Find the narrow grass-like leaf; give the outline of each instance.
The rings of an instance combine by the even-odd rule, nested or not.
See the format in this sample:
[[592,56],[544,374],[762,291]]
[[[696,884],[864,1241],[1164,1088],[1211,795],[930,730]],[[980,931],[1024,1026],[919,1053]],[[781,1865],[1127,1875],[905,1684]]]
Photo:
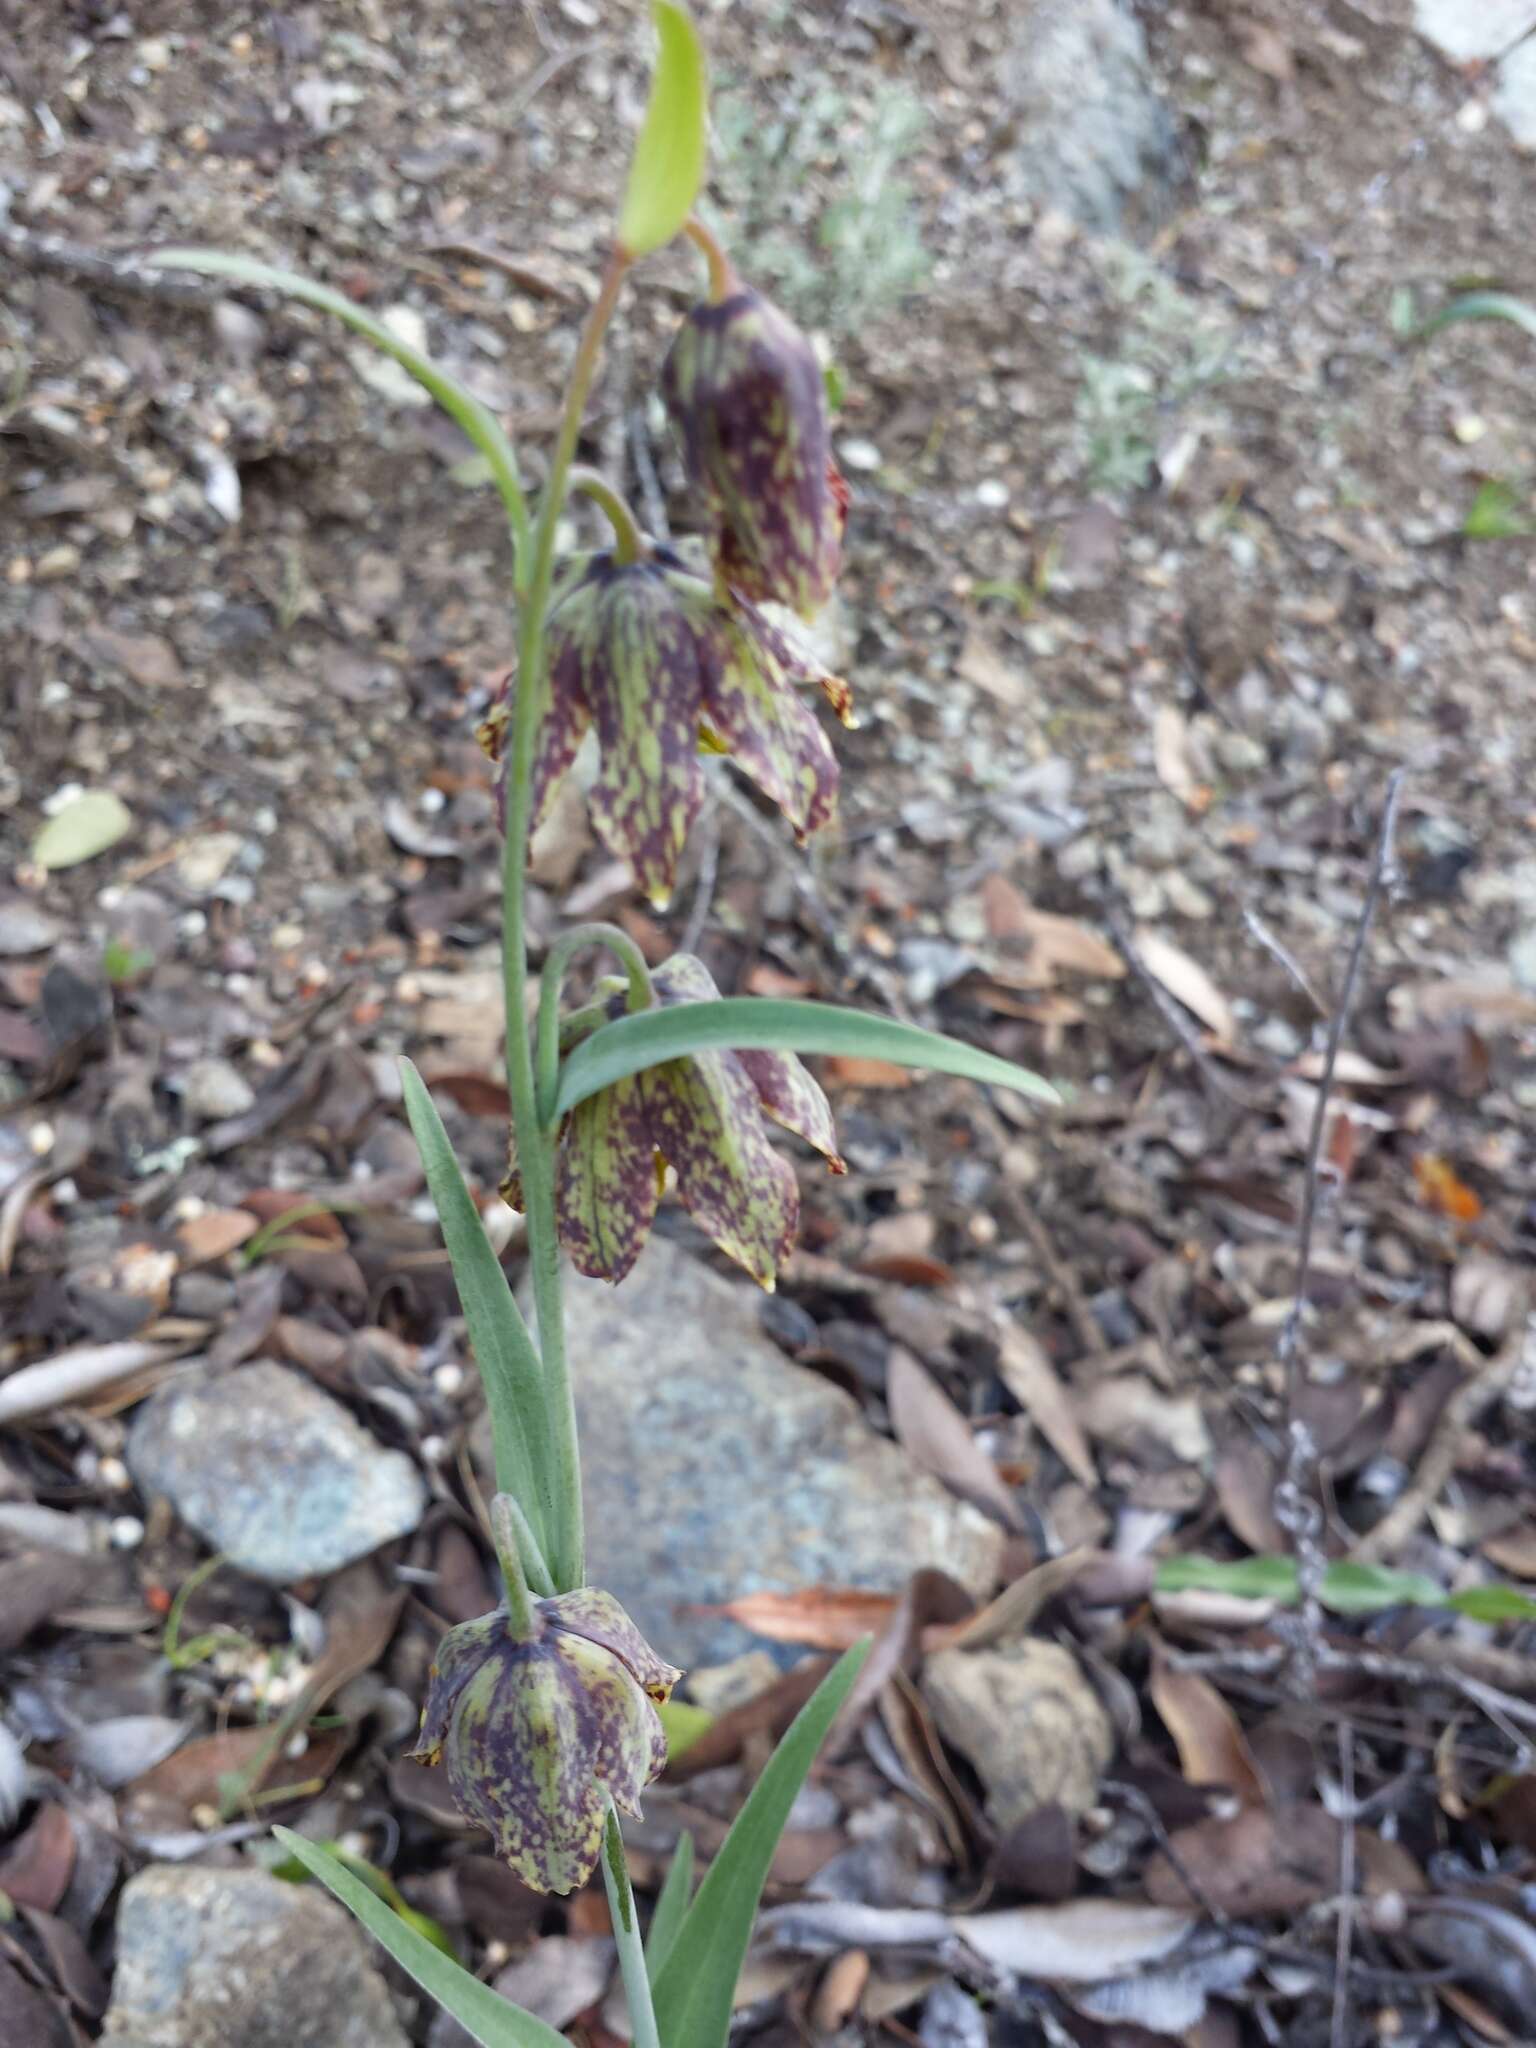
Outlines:
[[504,504],[520,559],[528,542],[529,522],[514,446],[490,408],[433,359],[411,346],[381,321],[340,293],[313,280],[236,254],[198,248],[171,248],[153,252],[145,261],[166,268],[181,269],[277,292],[337,317],[404,368],[457,424],[486,461]]
[[457,1163],[445,1129],[425,1083],[411,1060],[400,1062],[404,1100],[450,1258],[474,1353],[484,1381],[491,1420],[497,1487],[517,1500],[547,1560],[551,1531],[557,1526],[548,1494],[553,1462],[545,1454],[549,1431],[546,1391],[538,1352]]
[[1501,478],[1487,478],[1479,487],[1464,520],[1462,530],[1465,537],[1480,540],[1495,540],[1525,537],[1536,531],[1536,526],[1524,508],[1522,494]]
[[686,1832],[680,1836],[655,1906],[646,1940],[646,1963],[652,1982],[656,1980],[671,1950],[689,1907],[695,1856],[693,1836]]
[[[1488,1622],[1536,1619],[1536,1600],[1504,1585],[1486,1585],[1448,1592],[1428,1575],[1345,1561],[1328,1565],[1319,1588],[1320,1604],[1338,1614],[1365,1614],[1399,1606],[1449,1609]],[[1158,1566],[1154,1589],[1163,1592],[1206,1590],[1240,1598],[1269,1599],[1290,1607],[1300,1599],[1299,1571],[1294,1559],[1278,1556],[1257,1556],[1226,1562],[1190,1555],[1168,1558]]]
[[834,1719],[849,1692],[871,1646],[868,1638],[846,1652],[796,1717],[752,1791],[712,1863],[654,1981],[655,2010],[662,2041],[683,2048],[722,2048],[729,2032],[733,1995],[753,1929],[758,1904],[774,1853],[791,1808]]
[[1180,1554],[1162,1560],[1157,1567],[1153,1590],[1170,1593],[1194,1590],[1210,1591],[1241,1599],[1274,1600],[1289,1606],[1299,1598],[1298,1570],[1294,1559],[1277,1556],[1254,1556],[1232,1561],[1219,1561],[1192,1554]]
[[325,1849],[284,1827],[272,1830],[289,1851],[344,1904],[424,1991],[443,2007],[485,2048],[568,2048],[566,2040],[543,2021],[493,1992],[401,1919],[358,1878]]
[[1416,337],[1422,340],[1448,326],[1469,320],[1498,319],[1517,325],[1536,339],[1536,305],[1509,294],[1495,291],[1474,291],[1462,295],[1420,325]]
[[1515,1621],[1536,1619],[1536,1601],[1512,1587],[1500,1584],[1464,1588],[1447,1595],[1444,1604],[1458,1613],[1483,1622]]
[[635,259],[665,245],[680,232],[693,206],[703,178],[707,149],[707,85],[704,53],[688,11],[673,0],[657,0],[653,11],[660,44],[647,110],[636,145],[617,232],[620,248]]
[[802,1053],[875,1057],[909,1067],[930,1069],[1017,1091],[1054,1105],[1061,1099],[1056,1089],[1040,1076],[966,1043],[892,1019],[810,1001],[749,997],[730,997],[631,1013],[607,1023],[581,1042],[563,1063],[555,1108],[555,1119],[614,1082],[656,1064],[707,1049],[784,1050]]

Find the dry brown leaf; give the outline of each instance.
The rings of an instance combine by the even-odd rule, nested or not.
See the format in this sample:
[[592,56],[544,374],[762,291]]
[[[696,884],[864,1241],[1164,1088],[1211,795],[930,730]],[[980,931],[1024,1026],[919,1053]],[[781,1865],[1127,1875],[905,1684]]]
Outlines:
[[956,672],[964,680],[970,682],[998,702],[1012,709],[1019,709],[1028,701],[1029,687],[1027,679],[1017,667],[1005,659],[987,637],[974,630],[968,633],[956,664]]
[[1223,1787],[1235,1793],[1245,1804],[1265,1804],[1268,1791],[1233,1711],[1213,1685],[1200,1674],[1176,1669],[1159,1646],[1154,1651],[1150,1688],[1152,1701],[1176,1745],[1185,1782],[1197,1787]]
[[1295,60],[1292,45],[1272,24],[1256,20],[1251,20],[1242,26],[1239,38],[1239,48],[1244,61],[1253,69],[1281,84],[1291,84],[1295,76]]
[[510,1115],[510,1100],[505,1081],[477,1072],[453,1069],[426,1073],[424,1077],[430,1090],[445,1095],[467,1114],[505,1119]]
[[814,1656],[804,1659],[761,1694],[717,1717],[681,1754],[670,1759],[663,1777],[673,1785],[725,1764],[735,1762],[747,1744],[765,1736],[776,1743],[831,1668],[829,1657]]
[[1262,1555],[1285,1549],[1285,1538],[1274,1516],[1273,1498],[1278,1476],[1274,1461],[1257,1440],[1245,1434],[1234,1435],[1220,1450],[1214,1466],[1213,1480],[1221,1509],[1228,1526],[1249,1549]]
[[957,1622],[932,1626],[923,1633],[924,1651],[946,1648],[978,1649],[1027,1632],[1047,1603],[1072,1585],[1092,1567],[1109,1561],[1109,1554],[1095,1549],[1083,1549],[1041,1562],[1012,1583],[982,1610]]
[[1085,1487],[1094,1488],[1100,1483],[1091,1450],[1069,1394],[1041,1344],[1032,1334],[1006,1321],[998,1326],[999,1350],[998,1373],[1011,1394],[1072,1473]]
[[955,1916],[951,1924],[967,1944],[995,1966],[1045,1983],[1093,1983],[1129,1973],[1166,1955],[1181,1943],[1199,1915],[1183,1907],[1129,1898],[1092,1897],[1051,1905],[1022,1907],[981,1914]]
[[1020,1531],[1025,1523],[1016,1499],[948,1396],[912,1354],[898,1347],[892,1349],[888,1369],[887,1394],[895,1435],[917,1464],[1012,1531]]
[[[253,1726],[233,1729],[189,1742],[134,1781],[127,1791],[131,1802],[171,1800],[189,1812],[199,1805],[218,1806],[222,1778],[250,1771],[273,1742],[272,1726]],[[295,1758],[280,1744],[268,1761],[252,1791],[329,1777],[351,1745],[355,1732],[348,1726],[311,1735],[301,1755]]]
[[1209,806],[1211,789],[1199,780],[1190,761],[1190,736],[1187,722],[1177,706],[1166,702],[1158,707],[1153,723],[1153,749],[1155,770],[1164,787],[1191,811],[1199,815]]
[[914,1076],[911,1070],[883,1059],[853,1055],[830,1055],[821,1060],[823,1075],[834,1085],[872,1089],[904,1089],[913,1085]]
[[1536,1524],[1524,1522],[1484,1540],[1480,1547],[1483,1556],[1500,1571],[1527,1581],[1536,1580]]
[[693,1605],[681,1610],[691,1616],[726,1618],[770,1640],[824,1650],[843,1651],[866,1635],[884,1626],[898,1605],[898,1596],[855,1588],[812,1586],[797,1591],[752,1593],[719,1605]]
[[[1317,1804],[1298,1803],[1273,1809],[1254,1805],[1229,1818],[1210,1818],[1174,1832],[1169,1842],[1200,1899],[1233,1916],[1298,1912],[1337,1892],[1341,1823]],[[1422,1893],[1425,1881],[1412,1857],[1371,1830],[1355,1828],[1355,1848],[1362,1889],[1371,1897],[1389,1890]],[[1149,1898],[1170,1905],[1191,1904],[1191,1891],[1168,1855],[1159,1851],[1147,1864],[1143,1881]]]
[[44,1800],[26,1831],[8,1845],[0,1859],[0,1890],[15,1906],[29,1906],[51,1914],[63,1899],[75,1866],[77,1847],[74,1830],[67,1810],[54,1800]]
[[810,2015],[814,2032],[823,2037],[837,2034],[857,2012],[871,1974],[871,1961],[867,1952],[858,1948],[844,1952],[828,1966],[811,2004]]
[[259,1229],[259,1220],[251,1211],[241,1208],[206,1213],[186,1220],[177,1228],[176,1237],[183,1268],[189,1269],[227,1257]]
[[1238,1028],[1231,1007],[1206,970],[1187,953],[1157,932],[1141,925],[1136,931],[1136,946],[1149,973],[1224,1043],[1235,1043]]
[[982,883],[981,900],[989,934],[996,942],[1022,942],[1029,950],[1022,966],[1009,965],[993,969],[993,978],[1010,986],[1047,988],[1062,971],[1104,979],[1118,979],[1126,973],[1125,963],[1111,945],[1080,920],[1036,909],[1020,891],[1002,875],[992,874]]
[[1426,1022],[1469,1021],[1486,1030],[1514,1030],[1536,1025],[1536,996],[1503,979],[1467,977],[1400,987],[1393,992],[1393,1012],[1414,1015]]

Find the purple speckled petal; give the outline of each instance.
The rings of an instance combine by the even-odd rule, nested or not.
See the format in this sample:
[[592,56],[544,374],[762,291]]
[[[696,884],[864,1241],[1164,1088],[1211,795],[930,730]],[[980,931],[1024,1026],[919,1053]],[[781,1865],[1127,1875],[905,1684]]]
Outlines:
[[[682,848],[703,801],[704,787],[697,747],[702,681],[695,609],[680,601],[671,573],[656,562],[611,566],[597,612],[597,629],[581,670],[581,688],[597,729],[603,761],[589,797],[593,825],[610,851],[631,861],[641,887],[659,904],[670,897]],[[700,578],[685,579],[702,589]]]
[[618,1282],[631,1270],[651,1231],[660,1195],[653,1140],[636,1077],[629,1077],[585,1100],[572,1114],[562,1142],[557,1167],[557,1217],[559,1239],[580,1272]]
[[645,1070],[637,1077],[645,1104],[648,1130],[656,1146],[675,1170],[679,1195],[700,1226],[718,1246],[771,1292],[778,1265],[792,1248],[799,1210],[798,1188],[792,1167],[773,1148],[764,1126],[756,1090],[736,1055],[728,1052],[703,1052]]
[[687,314],[663,368],[663,394],[681,441],[687,474],[706,500],[716,531],[717,561],[725,579],[752,600],[775,600],[808,617],[826,602],[838,574],[846,499],[830,462],[830,433],[822,374],[809,341],[789,319],[757,292],[745,288],[716,303],[698,304]]
[[[459,1811],[488,1828],[497,1854],[527,1883],[539,1890],[565,1893],[581,1885],[595,1866],[604,1823],[604,1799],[590,1765],[600,1742],[596,1723],[600,1712],[613,1713],[613,1702],[591,1699],[572,1688],[552,1634],[538,1644],[482,1665],[461,1693],[445,1750],[449,1789]],[[625,1672],[618,1680],[633,1696],[644,1699]]]
[[408,1754],[414,1760],[435,1764],[439,1759],[448,1734],[458,1697],[477,1669],[496,1652],[498,1645],[508,1643],[506,1609],[499,1609],[445,1631],[429,1668],[427,1695],[423,1706],[417,1744]]
[[825,1094],[795,1055],[768,1050],[741,1050],[735,1055],[753,1083],[764,1112],[785,1128],[804,1139],[825,1157],[833,1173],[846,1173],[846,1165],[839,1153],[831,1110]]
[[704,962],[695,955],[681,952],[669,957],[652,971],[652,985],[658,1002],[664,1006],[687,1002],[719,1000],[719,989]]
[[742,769],[783,814],[801,840],[833,818],[836,808],[840,767],[814,712],[798,696],[794,682],[803,672],[787,642],[749,606],[741,604],[729,624],[730,650],[726,659],[706,676],[703,699],[704,719]]
[[649,1699],[664,1704],[683,1674],[658,1656],[614,1596],[600,1589],[587,1587],[562,1594],[540,1603],[541,1614],[551,1628],[582,1637],[612,1653],[625,1665]]

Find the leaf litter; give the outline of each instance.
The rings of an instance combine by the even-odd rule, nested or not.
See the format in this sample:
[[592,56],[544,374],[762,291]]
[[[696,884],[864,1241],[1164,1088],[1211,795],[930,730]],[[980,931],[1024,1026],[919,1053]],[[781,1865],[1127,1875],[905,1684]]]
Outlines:
[[[1536,1984],[1524,1932],[1534,1810],[1531,1534],[1530,1159],[1529,624],[1497,543],[1455,543],[1473,475],[1425,421],[1431,391],[1517,441],[1528,410],[1519,362],[1499,349],[1364,359],[1411,228],[1427,277],[1519,268],[1480,189],[1515,190],[1519,165],[1409,33],[1365,18],[1231,25],[1208,9],[1149,29],[1156,88],[1209,78],[1201,120],[1246,148],[1203,169],[1221,199],[1129,261],[1028,197],[1015,232],[997,203],[1017,174],[1004,9],[953,25],[788,23],[783,48],[716,27],[765,111],[782,106],[786,64],[858,96],[897,61],[935,111],[918,202],[964,223],[984,276],[836,340],[858,429],[886,465],[861,478],[848,625],[878,713],[848,744],[847,815],[833,858],[804,865],[721,801],[718,857],[641,942],[668,951],[691,919],[722,988],[830,996],[908,1014],[1060,1076],[1076,1093],[1058,1117],[867,1062],[824,1063],[853,1170],[844,1186],[805,1182],[805,1236],[772,1335],[997,1531],[997,1579],[977,1598],[920,1555],[893,1559],[888,1585],[734,1585],[714,1604],[759,1646],[747,1671],[697,1673],[702,1722],[635,1843],[658,1879],[690,1799],[704,1853],[833,1648],[873,1627],[872,1677],[811,1788],[742,2008],[760,2029],[982,2021],[1079,2040],[1327,2035],[1336,2004],[1358,2029],[1388,2005],[1424,2038],[1517,2039]],[[0,940],[0,1506],[69,1521],[6,1523],[0,1887],[17,1907],[0,1960],[0,2032],[24,2041],[101,2010],[123,1859],[243,1856],[273,1818],[361,1839],[413,1907],[444,1915],[474,1966],[579,1982],[594,2039],[609,1966],[600,1902],[542,1920],[485,1878],[483,1850],[402,1767],[437,1630],[486,1564],[472,1477],[473,1370],[400,1115],[394,1054],[419,1052],[515,1275],[522,1245],[496,1199],[506,1121],[495,1006],[496,846],[490,789],[467,736],[507,657],[487,506],[413,420],[333,374],[340,351],[306,316],[196,310],[20,262],[6,245],[32,380],[5,418],[27,475],[0,598],[19,682]],[[545,272],[581,289],[596,247],[546,249],[546,209],[474,148],[433,177],[447,246],[407,270],[374,224],[401,202],[396,125],[414,118],[401,81],[324,23],[206,44],[194,74],[171,7],[167,61],[113,34],[32,36],[23,104],[67,104],[77,70],[129,123],[70,136],[59,164],[17,129],[11,220],[99,248],[121,229],[92,187],[131,146],[146,200],[221,238],[235,161],[252,233],[314,234],[360,297],[414,312],[537,444],[566,329]],[[321,1581],[282,1592],[227,1570],[191,1589],[181,1635],[207,1652],[170,1669],[165,1618],[207,1555],[165,1502],[140,1496],[122,1455],[137,1406],[159,1386],[268,1356],[309,1376],[428,1482],[429,1520],[379,1555],[357,1624]],[[923,1706],[924,1661],[1026,1638],[1055,1646],[1103,1693],[1116,1748],[1084,1813],[1040,1807],[1035,1861],[1002,1855],[976,1770]],[[1238,386],[1204,388],[1144,485],[1112,507],[1118,569],[1097,583],[1079,538],[1104,489],[1076,441],[1084,354],[1162,347],[1135,266],[1167,282],[1177,255],[1179,317],[1235,305]],[[322,153],[181,156],[176,137],[230,101],[284,97],[289,70],[365,81]],[[540,945],[578,915],[635,913],[576,802],[541,850],[529,920]],[[1348,1039],[1329,1068],[1323,1043],[1369,874],[1383,762],[1408,757],[1397,890],[1370,932]],[[615,144],[567,115],[628,88],[623,58],[577,63],[534,93],[527,116],[595,190]],[[1297,1387],[1276,1354],[1297,1279],[1306,1146],[1321,1090],[1328,1110]],[[1313,271],[1341,193],[1370,189],[1346,276]],[[393,26],[400,78],[457,90],[443,47]],[[1370,488],[1335,507],[1311,460],[1319,420]],[[676,482],[614,383],[591,421]],[[1156,1584],[1177,1557],[1260,1571],[1248,1589]],[[184,1085],[224,1067],[252,1105],[199,1121]],[[237,521],[207,504],[206,444],[245,471]],[[508,63],[534,79],[547,55],[531,18],[507,27]],[[1465,154],[1427,204],[1426,126]],[[152,428],[138,392],[174,392],[190,438]],[[536,250],[540,284],[476,258],[499,243]],[[636,314],[659,348],[672,318],[665,291]],[[1120,919],[1172,1012],[1126,968]],[[975,495],[991,465],[1007,470],[1005,510]],[[1294,1471],[1292,1415],[1305,1417],[1315,1455]]]

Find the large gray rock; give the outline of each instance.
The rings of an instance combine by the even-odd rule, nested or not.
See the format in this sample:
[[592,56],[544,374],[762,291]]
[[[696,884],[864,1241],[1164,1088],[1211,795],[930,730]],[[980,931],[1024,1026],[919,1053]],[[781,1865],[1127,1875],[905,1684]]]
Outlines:
[[568,1289],[568,1337],[581,1428],[591,1582],[612,1591],[661,1653],[682,1664],[722,1663],[761,1641],[731,1622],[676,1612],[762,1590],[792,1590],[820,1582],[895,1590],[917,1566],[937,1565],[979,1594],[991,1589],[1002,1545],[998,1528],[915,1469],[898,1446],[869,1429],[853,1400],[819,1376],[786,1360],[761,1329],[757,1289],[722,1277],[672,1243],[658,1237],[620,1287],[573,1277]]
[[343,1910],[314,1886],[292,1885],[255,1870],[153,1864],[129,1881],[122,1894],[117,1924],[117,1968],[101,2048],[313,2048],[408,2048],[408,2039],[369,1951],[368,1939]]
[[127,1464],[142,1493],[167,1497],[182,1519],[241,1570],[279,1584],[330,1572],[415,1529],[425,1508],[426,1494],[420,1473],[404,1454],[381,1447],[343,1407],[304,1376],[272,1361],[258,1361],[200,1382],[168,1388],[138,1410],[126,1447]]
[[1457,65],[1498,58],[1536,29],[1536,0],[1415,0],[1415,23],[1420,33]]
[[1143,29],[1125,0],[1024,0],[1010,12],[1010,46],[999,68],[999,86],[1012,111],[1013,147],[1003,161],[1004,175],[1031,195],[1103,234],[1124,235],[1133,226],[1156,223],[1167,210],[1184,171],[1173,114],[1154,83]]

